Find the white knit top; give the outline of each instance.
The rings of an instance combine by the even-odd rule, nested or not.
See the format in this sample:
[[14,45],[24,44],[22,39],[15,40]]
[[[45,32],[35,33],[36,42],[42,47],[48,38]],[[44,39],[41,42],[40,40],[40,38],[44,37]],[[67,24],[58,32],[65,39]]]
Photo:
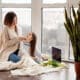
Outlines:
[[8,28],[9,38],[11,39],[15,39],[13,38],[18,37],[17,32],[13,29]]

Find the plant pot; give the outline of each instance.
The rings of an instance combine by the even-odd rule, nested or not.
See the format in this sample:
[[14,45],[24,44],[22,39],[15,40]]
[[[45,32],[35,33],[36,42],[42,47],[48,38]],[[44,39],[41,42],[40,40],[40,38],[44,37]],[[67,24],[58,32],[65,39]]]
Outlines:
[[75,68],[76,76],[76,80],[80,80],[80,62],[75,62]]

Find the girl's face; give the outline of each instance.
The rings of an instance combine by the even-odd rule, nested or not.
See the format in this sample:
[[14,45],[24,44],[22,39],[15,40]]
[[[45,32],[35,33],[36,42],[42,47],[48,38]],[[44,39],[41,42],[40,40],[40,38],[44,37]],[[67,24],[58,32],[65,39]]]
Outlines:
[[31,42],[32,40],[32,33],[29,33],[27,36],[27,42]]
[[17,17],[14,17],[13,21],[12,26],[16,26],[17,24]]

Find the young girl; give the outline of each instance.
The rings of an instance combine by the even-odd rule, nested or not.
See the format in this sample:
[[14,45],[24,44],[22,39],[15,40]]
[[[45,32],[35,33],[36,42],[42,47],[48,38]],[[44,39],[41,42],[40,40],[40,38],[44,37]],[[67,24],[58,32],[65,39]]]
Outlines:
[[34,60],[38,63],[39,63],[43,60],[45,60],[44,56],[43,58],[41,54],[41,53],[37,47],[36,48],[37,39],[36,34],[32,32],[28,34],[27,37],[27,42],[28,40],[30,44],[29,48],[29,52],[27,52],[31,54],[30,55],[33,59]]

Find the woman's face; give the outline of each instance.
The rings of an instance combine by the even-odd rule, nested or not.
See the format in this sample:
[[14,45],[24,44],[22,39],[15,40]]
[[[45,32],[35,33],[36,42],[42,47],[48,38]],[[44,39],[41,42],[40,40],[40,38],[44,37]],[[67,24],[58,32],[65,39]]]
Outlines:
[[31,42],[32,40],[32,33],[29,33],[27,36],[27,42]]
[[14,17],[12,25],[15,26],[17,25],[17,17]]

